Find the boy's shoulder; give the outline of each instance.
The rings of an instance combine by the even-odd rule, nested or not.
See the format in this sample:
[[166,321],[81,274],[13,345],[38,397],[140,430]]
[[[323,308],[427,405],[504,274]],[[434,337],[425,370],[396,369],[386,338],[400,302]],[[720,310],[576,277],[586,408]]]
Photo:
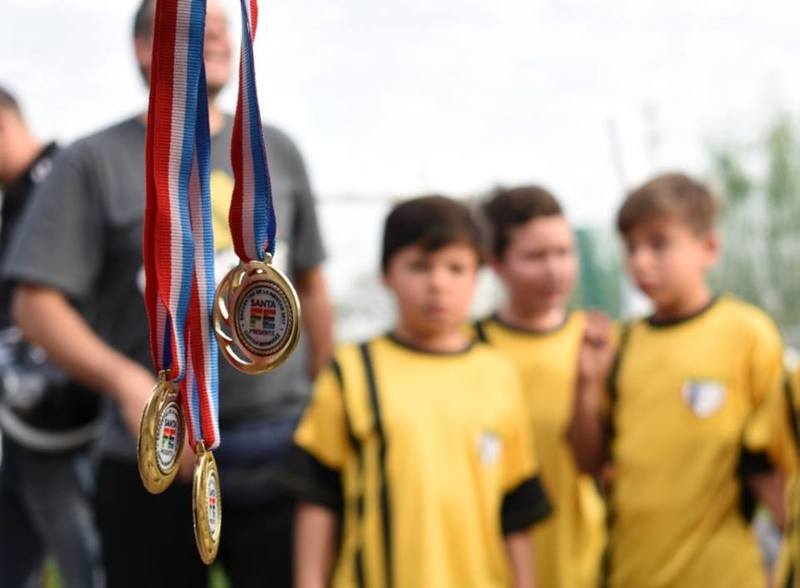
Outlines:
[[[713,320],[698,323],[691,321],[701,329],[711,329],[720,331],[743,341],[755,339],[760,340],[780,340],[781,336],[776,324],[766,311],[751,303],[729,294],[723,294],[718,297],[707,310],[702,312],[700,316],[706,315]],[[619,331],[647,327],[649,319],[645,317],[623,323],[618,327]]]
[[467,335],[483,342],[487,342],[488,338],[487,330],[499,330],[507,332],[515,332],[530,335],[545,335],[576,329],[582,331],[587,319],[588,311],[579,308],[568,311],[562,324],[550,330],[544,331],[531,331],[518,327],[510,325],[500,319],[497,312],[492,313],[476,319],[472,321],[464,326],[464,331]]
[[472,343],[471,358],[480,368],[494,371],[511,378],[515,378],[517,374],[516,369],[511,359],[505,354],[488,343],[477,340]]
[[730,325],[736,332],[761,339],[767,338],[780,339],[780,335],[777,325],[766,311],[753,304],[731,295],[722,295],[718,300],[719,310],[725,323]]
[[[364,349],[367,349],[371,360],[391,355],[399,361],[406,357],[410,363],[416,355],[405,353],[409,348],[399,343],[389,336],[384,335],[360,342],[343,343],[336,346],[334,354],[334,362],[343,368],[356,364],[363,365],[364,355]],[[470,364],[480,369],[492,370],[512,374],[516,373],[512,361],[489,344],[476,340],[471,340],[469,349],[463,353],[455,353],[450,357],[438,357],[437,363],[450,359],[454,362]],[[428,355],[422,351],[421,357]]]

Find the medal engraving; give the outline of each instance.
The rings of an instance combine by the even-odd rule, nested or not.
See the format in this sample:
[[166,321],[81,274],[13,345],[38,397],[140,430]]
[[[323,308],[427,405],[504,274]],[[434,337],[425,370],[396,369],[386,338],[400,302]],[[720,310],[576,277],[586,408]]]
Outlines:
[[206,451],[201,441],[196,447],[197,455],[193,483],[193,516],[195,540],[202,561],[208,565],[214,561],[218,551],[221,532],[222,515],[221,510],[219,477],[217,467],[212,452]]
[[179,439],[183,432],[182,420],[178,404],[174,402],[169,402],[161,413],[158,422],[158,426],[156,442],[156,452],[157,464],[161,472],[166,475],[173,471],[178,461],[180,455],[178,450],[179,446]]
[[217,289],[214,310],[214,329],[220,347],[227,360],[240,371],[251,374],[264,373],[277,367],[291,354],[297,343],[299,335],[300,307],[296,292],[286,277],[271,265],[269,259],[264,262],[252,262],[241,264],[224,278]]
[[142,415],[137,447],[138,453],[138,469],[144,486],[151,493],[158,494],[164,491],[173,482],[178,470],[184,442],[184,423],[178,400],[178,387],[161,374]]
[[285,346],[291,331],[294,315],[287,296],[273,281],[258,281],[250,284],[237,298],[233,313],[235,320],[234,324],[239,341],[253,354],[261,356],[270,356]]

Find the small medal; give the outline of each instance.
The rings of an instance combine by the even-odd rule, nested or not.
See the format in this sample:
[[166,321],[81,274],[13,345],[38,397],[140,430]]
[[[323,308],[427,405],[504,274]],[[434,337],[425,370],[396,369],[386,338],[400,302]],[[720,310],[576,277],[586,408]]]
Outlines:
[[268,253],[264,261],[253,261],[240,264],[225,276],[216,291],[214,310],[214,328],[218,343],[228,361],[240,371],[250,374],[259,374],[272,370],[286,360],[296,346],[299,336],[300,310],[299,300],[293,287],[287,278],[271,264],[271,257]]
[[164,491],[172,482],[177,474],[184,445],[184,423],[179,401],[179,390],[177,385],[167,379],[166,372],[161,372],[157,383],[147,403],[142,415],[137,447],[138,451],[138,469],[144,486],[151,493],[158,494]]
[[221,530],[221,509],[219,476],[215,460],[212,453],[206,450],[202,442],[198,442],[196,446],[196,457],[193,481],[193,519],[196,544],[202,561],[209,566],[215,559],[219,548]]

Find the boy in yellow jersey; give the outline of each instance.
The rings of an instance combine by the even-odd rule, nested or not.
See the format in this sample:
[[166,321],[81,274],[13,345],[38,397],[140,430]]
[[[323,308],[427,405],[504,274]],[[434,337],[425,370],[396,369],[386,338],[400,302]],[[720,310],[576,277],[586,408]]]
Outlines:
[[[772,409],[783,382],[781,337],[772,321],[761,310],[728,296],[714,297],[705,278],[718,255],[719,243],[713,226],[717,202],[706,187],[682,174],[674,173],[656,177],[628,195],[618,215],[617,225],[627,247],[627,268],[636,284],[653,301],[654,313],[623,328],[614,362],[609,325],[598,318],[589,322],[580,354],[576,403],[570,435],[580,467],[597,474],[607,457],[612,471],[609,499],[608,583],[613,588],[763,587],[767,584],[749,520],[755,500],[770,508],[779,525],[785,517],[783,476],[775,467],[786,450],[785,425]],[[601,395],[610,372],[610,393],[604,401]]]
[[575,283],[578,265],[574,235],[556,198],[542,187],[529,186],[498,192],[483,208],[492,232],[491,265],[507,291],[507,301],[494,315],[475,324],[476,335],[503,353],[515,363],[522,377],[529,426],[532,430],[541,468],[542,484],[553,505],[554,515],[533,529],[532,538],[536,556],[538,586],[557,588],[597,588],[605,527],[603,503],[593,479],[577,470],[566,435],[573,408],[577,358],[585,323],[585,314],[579,311],[567,312],[567,301]]
[[461,328],[467,317],[481,257],[479,232],[467,207],[445,197],[431,196],[408,201],[395,207],[386,221],[382,257],[383,280],[396,299],[397,321],[390,333],[361,345],[342,347],[315,384],[312,399],[296,431],[297,456],[292,474],[301,494],[296,521],[296,585],[302,588],[362,586],[407,588],[531,586],[536,585],[528,529],[550,510],[540,484],[518,376],[511,362],[487,346],[471,343]]

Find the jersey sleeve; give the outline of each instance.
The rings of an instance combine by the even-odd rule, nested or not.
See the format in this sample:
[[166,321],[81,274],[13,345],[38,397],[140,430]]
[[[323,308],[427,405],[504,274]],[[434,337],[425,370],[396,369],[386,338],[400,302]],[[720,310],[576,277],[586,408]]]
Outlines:
[[744,474],[753,474],[777,468],[784,470],[790,469],[794,454],[793,440],[790,422],[786,391],[787,380],[783,362],[783,347],[779,333],[772,323],[767,322],[757,330],[750,355],[749,376],[750,395],[752,404],[752,412],[746,424],[743,439],[742,469]]
[[77,145],[67,149],[56,158],[53,170],[34,192],[30,204],[21,218],[3,265],[3,276],[10,281],[31,283],[58,289],[74,300],[82,300],[91,293],[102,262],[104,228],[103,207],[98,204],[90,181],[87,161],[81,147]]
[[341,474],[350,449],[345,410],[343,402],[343,390],[337,366],[333,363],[321,373],[315,382],[311,399],[294,434],[294,454],[290,462],[289,483],[299,498],[322,505],[338,512],[342,510],[342,493]]
[[506,428],[503,434],[503,485],[504,494],[501,517],[503,533],[507,534],[524,530],[550,515],[551,508],[539,476],[539,467],[530,424],[526,417],[528,411],[524,404],[519,380],[515,374],[510,380],[509,390],[513,403],[507,419]]

